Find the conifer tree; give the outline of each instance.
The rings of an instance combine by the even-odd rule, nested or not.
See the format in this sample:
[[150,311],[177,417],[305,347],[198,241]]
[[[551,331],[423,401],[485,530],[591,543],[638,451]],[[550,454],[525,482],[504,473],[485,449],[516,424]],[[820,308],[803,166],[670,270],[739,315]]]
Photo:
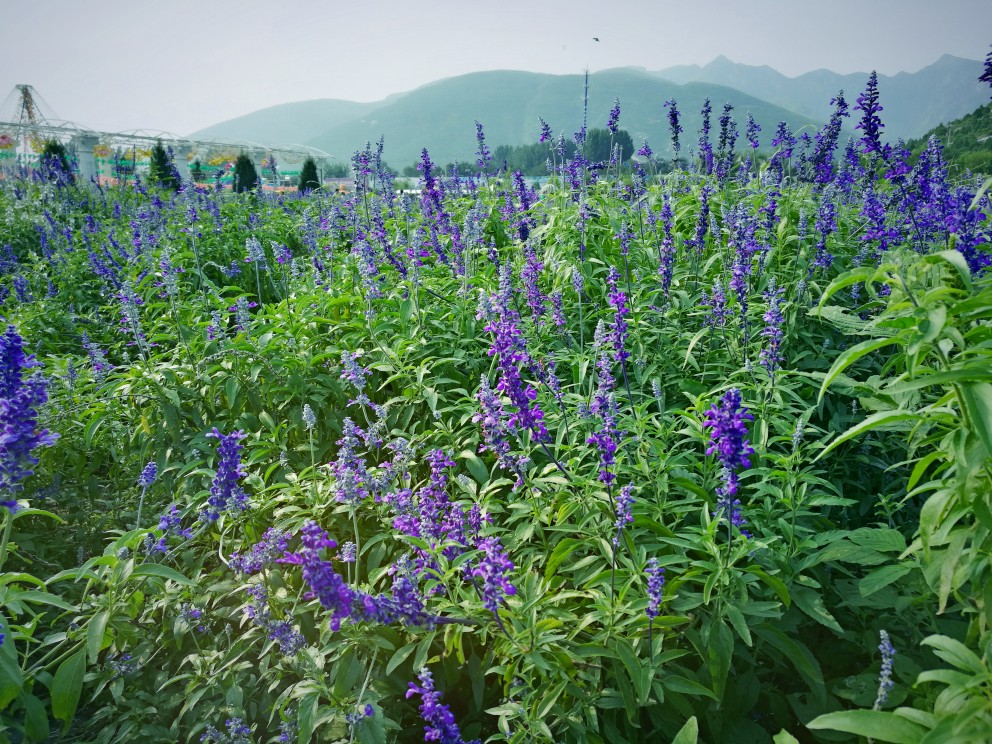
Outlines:
[[241,153],[235,162],[233,187],[235,192],[239,193],[254,190],[258,187],[259,177],[253,162],[247,154]]
[[149,178],[150,182],[161,187],[178,191],[180,187],[180,181],[172,160],[161,141],[157,141],[151,151],[149,170]]
[[304,162],[301,171],[298,188],[300,192],[307,192],[321,187],[315,161],[309,155]]

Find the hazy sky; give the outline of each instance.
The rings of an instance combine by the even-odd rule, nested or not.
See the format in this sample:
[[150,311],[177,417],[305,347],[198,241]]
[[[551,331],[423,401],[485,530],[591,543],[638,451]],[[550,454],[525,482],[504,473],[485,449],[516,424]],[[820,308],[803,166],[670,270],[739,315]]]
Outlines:
[[992,42],[992,0],[611,0],[183,0],[0,0],[0,103],[17,83],[31,83],[58,116],[105,132],[144,128],[183,134],[273,104],[320,98],[372,101],[439,79],[479,70],[508,69],[569,73],[632,65],[654,70],[680,64],[705,64],[721,53],[737,62],[770,66],[790,76],[823,67],[842,73],[876,70],[884,74],[919,70],[945,54],[983,60]]

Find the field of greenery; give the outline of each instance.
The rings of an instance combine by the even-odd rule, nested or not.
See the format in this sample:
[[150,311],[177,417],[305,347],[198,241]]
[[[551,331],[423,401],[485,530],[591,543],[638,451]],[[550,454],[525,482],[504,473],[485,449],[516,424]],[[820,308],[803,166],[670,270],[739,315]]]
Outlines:
[[[915,160],[903,146],[885,144],[874,77],[854,105],[837,96],[831,120],[818,132],[738,130],[731,106],[688,143],[674,100],[665,107],[679,160],[662,175],[645,142],[630,168],[584,158],[582,129],[567,141],[542,125],[552,179],[539,192],[493,163],[480,124],[478,175],[447,177],[423,153],[420,195],[397,195],[375,145],[354,155],[354,193],[272,196],[138,182],[113,187],[74,183],[59,157],[0,180],[0,742],[661,742],[877,742],[942,744],[992,741],[992,205],[981,177],[950,180],[936,140]],[[617,132],[619,104],[605,128]]]

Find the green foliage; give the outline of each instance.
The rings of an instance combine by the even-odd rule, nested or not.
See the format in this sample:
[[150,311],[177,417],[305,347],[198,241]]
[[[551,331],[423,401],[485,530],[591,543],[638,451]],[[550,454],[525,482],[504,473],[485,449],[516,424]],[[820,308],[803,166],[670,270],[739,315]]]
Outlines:
[[[450,187],[442,198],[447,221],[391,205],[388,194],[360,194],[353,207],[333,193],[281,201],[261,195],[197,194],[198,208],[160,206],[133,188],[55,190],[34,182],[0,186],[0,229],[15,258],[4,260],[2,311],[37,355],[51,392],[41,424],[62,435],[41,457],[18,499],[47,509],[0,510],[5,535],[0,558],[0,738],[32,740],[192,742],[234,716],[245,719],[256,741],[272,741],[292,723],[296,741],[403,742],[424,730],[407,685],[427,666],[466,738],[511,742],[827,742],[858,734],[882,741],[980,741],[988,735],[992,495],[992,279],[970,268],[949,234],[920,250],[906,239],[876,261],[864,259],[864,220],[854,197],[838,198],[831,267],[815,265],[817,239],[799,230],[800,215],[816,215],[829,194],[786,180],[773,191],[747,170],[725,181],[683,172],[649,179],[637,196],[610,169],[573,186],[554,178],[525,212],[507,175],[491,176],[471,195]],[[346,619],[336,628],[293,557],[244,574],[233,567],[272,527],[288,533],[287,551],[299,553],[301,528],[312,519],[340,543],[355,542],[355,561],[328,547],[321,560],[364,595],[389,597],[405,566],[422,562],[417,584],[433,625]],[[501,291],[499,263],[513,287],[501,312],[512,313],[533,363],[517,367],[550,431],[546,443],[519,429],[507,438],[511,453],[526,457],[519,476],[485,442],[478,396],[482,379],[496,386],[492,323],[479,299]],[[449,527],[475,506],[513,564],[509,593],[492,610],[482,599],[481,547],[467,537],[400,530],[401,519],[426,512],[427,491],[440,490]],[[717,489],[726,484],[706,426],[707,411],[733,386],[753,416],[743,424],[754,452],[738,477],[747,538],[722,513]],[[251,507],[202,521],[220,465],[213,429],[244,432],[241,479]],[[750,214],[760,244],[722,327],[709,316],[716,281],[732,288],[739,237],[729,215]],[[619,433],[608,485],[595,439],[605,422],[589,409],[610,372]],[[781,359],[772,373],[762,364],[773,279],[782,292]],[[889,699],[876,707],[881,628],[897,647]],[[602,351],[614,343],[616,293],[626,294],[626,364]],[[666,584],[649,620],[648,559],[665,569]],[[523,285],[526,276],[561,301],[562,322]],[[617,490],[632,485],[632,521],[617,529]],[[302,647],[284,649],[268,623],[287,623]],[[369,373],[361,390],[347,380],[345,352]],[[718,229],[697,233],[704,192]],[[428,456],[442,449],[455,464],[432,474]],[[144,489],[136,481],[148,462],[157,463],[158,479]],[[171,505],[188,534],[167,531]],[[358,486],[376,493],[349,500],[341,494]],[[533,219],[526,245],[519,240],[521,219]],[[68,248],[87,243],[108,247],[105,254]],[[120,300],[128,285],[138,297],[130,310]],[[671,249],[670,285],[658,270]],[[347,418],[364,431],[347,442]]]
[[172,159],[160,140],[157,140],[151,151],[149,167],[149,180],[152,184],[175,191],[179,190],[181,183]]
[[250,157],[246,153],[241,153],[235,161],[233,180],[233,190],[237,193],[247,192],[257,190],[259,183],[259,177],[254,164]]
[[305,192],[319,188],[321,186],[317,170],[316,163],[312,157],[307,157],[303,164],[299,178],[299,182],[298,187],[301,192]]
[[920,138],[911,140],[906,145],[917,158],[926,146],[930,137],[935,137],[943,143],[945,161],[957,172],[969,171],[981,174],[992,174],[992,104],[987,104],[955,121],[939,125]]

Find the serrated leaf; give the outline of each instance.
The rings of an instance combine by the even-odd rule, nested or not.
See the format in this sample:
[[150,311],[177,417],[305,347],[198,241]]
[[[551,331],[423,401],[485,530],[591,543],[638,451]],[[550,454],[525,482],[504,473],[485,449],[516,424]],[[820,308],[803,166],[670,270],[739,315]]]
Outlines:
[[871,572],[859,581],[859,591],[862,597],[868,597],[885,587],[893,583],[913,570],[912,564],[904,563],[900,563],[882,567]]

